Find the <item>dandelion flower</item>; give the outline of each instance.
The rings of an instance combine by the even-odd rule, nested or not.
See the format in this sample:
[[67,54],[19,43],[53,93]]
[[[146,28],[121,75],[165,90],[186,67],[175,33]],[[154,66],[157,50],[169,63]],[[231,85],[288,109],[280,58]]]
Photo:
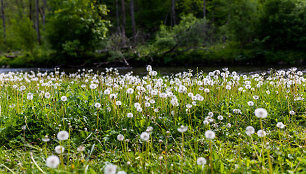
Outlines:
[[286,126],[281,122],[278,122],[276,125],[278,128],[282,129]]
[[63,140],[67,140],[69,137],[69,133],[66,131],[60,131],[61,132],[58,132],[57,136],[58,140],[61,140],[59,141]]
[[59,154],[63,153],[65,149],[63,146],[58,145],[58,146],[55,147],[55,152]]
[[135,89],[129,88],[128,88],[126,92],[128,93],[126,94],[133,94],[134,90]]
[[220,114],[217,118],[219,119],[217,120],[223,120],[223,116],[221,115]]
[[133,114],[132,113],[128,113],[127,116],[128,118],[132,118],[133,116]]
[[259,118],[266,118],[268,114],[266,110],[267,109],[261,108],[257,108],[255,111],[255,116]]
[[246,131],[245,131],[248,136],[249,136],[255,133],[255,131],[254,127],[250,126],[247,126],[246,129]]
[[288,113],[291,115],[295,115],[295,111],[292,110]]
[[186,126],[181,125],[177,130],[182,133],[186,132],[188,129],[188,127]]
[[48,98],[47,99],[51,97],[50,93],[48,92],[46,92],[44,96],[46,97],[44,98]]
[[47,142],[51,140],[49,139],[48,135],[47,135],[43,138],[42,139],[43,142]]
[[206,159],[203,157],[199,157],[197,160],[197,164],[200,165],[205,165],[206,163]]
[[32,100],[33,98],[33,94],[32,93],[28,93],[27,96],[27,97],[28,100]]
[[57,167],[60,163],[60,161],[58,157],[54,155],[49,156],[46,160],[46,165],[51,168],[57,168]]
[[212,130],[208,130],[205,132],[205,136],[206,138],[211,140],[215,138],[215,132],[212,131]]
[[142,132],[144,133],[141,133],[140,138],[142,141],[148,141],[150,137],[150,134],[146,132]]
[[62,96],[61,99],[61,101],[65,101],[63,102],[67,101],[67,97],[66,96]]
[[121,134],[120,133],[117,137],[118,142],[119,141],[123,141],[124,140],[124,136]]
[[247,104],[249,105],[247,106],[253,106],[254,104],[254,102],[253,101],[249,101]]
[[104,170],[104,174],[116,174],[117,166],[112,164],[107,164],[109,165],[105,166]]
[[124,171],[118,171],[117,174],[128,174]]
[[98,110],[101,106],[101,104],[99,103],[95,103],[95,106]]
[[258,130],[257,134],[259,137],[263,137],[266,136],[266,132],[263,130]]
[[79,152],[81,152],[85,150],[85,146],[81,145],[77,148],[78,153]]

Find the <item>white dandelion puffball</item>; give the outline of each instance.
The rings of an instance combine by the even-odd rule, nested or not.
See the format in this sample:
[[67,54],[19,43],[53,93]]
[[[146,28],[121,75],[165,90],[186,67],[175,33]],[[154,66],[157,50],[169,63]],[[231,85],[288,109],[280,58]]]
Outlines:
[[292,110],[288,113],[291,115],[295,115],[295,111]]
[[122,105],[122,102],[120,101],[116,101],[116,105],[118,106]]
[[116,174],[117,166],[112,164],[107,164],[109,165],[105,166],[104,170],[104,174]]
[[78,153],[79,152],[81,152],[85,150],[85,146],[81,145],[77,148]]
[[219,119],[217,120],[223,120],[223,116],[221,115],[220,114],[217,118]]
[[253,101],[249,101],[247,104],[250,106],[253,106],[254,104],[254,102]]
[[119,141],[123,141],[124,140],[124,136],[121,134],[120,133],[117,137],[118,142]]
[[62,96],[61,99],[61,101],[65,101],[63,102],[67,101],[67,97],[66,96]]
[[50,141],[50,137],[49,139],[48,135],[47,135],[43,138],[42,139],[43,142],[47,142]]
[[44,96],[46,97],[44,98],[48,98],[47,99],[51,97],[50,93],[48,92],[46,92]]
[[65,149],[63,146],[58,145],[58,146],[55,147],[55,152],[59,154],[63,153]]
[[135,89],[129,88],[128,88],[126,92],[128,93],[126,94],[133,94],[134,90]]
[[215,138],[215,132],[212,131],[212,130],[208,130],[205,132],[205,136],[206,138],[211,140]]
[[267,109],[261,108],[257,108],[255,111],[255,116],[259,118],[266,118],[268,114],[266,110]]
[[117,174],[128,174],[124,171],[118,171]]
[[49,156],[46,160],[46,165],[51,168],[57,168],[60,163],[60,159],[56,156],[54,155]]
[[276,125],[278,128],[282,129],[286,126],[281,122],[278,122]]
[[263,130],[258,130],[257,135],[260,137],[265,137],[266,136],[266,132]]
[[189,129],[187,128],[189,127],[181,125],[177,130],[178,130],[178,132],[184,133],[185,132]]
[[67,140],[69,137],[69,133],[66,131],[60,131],[59,133],[58,131],[57,138],[57,139],[61,141],[62,140]]
[[140,138],[142,141],[148,141],[150,137],[150,134],[146,132],[142,132],[144,133],[141,133]]
[[33,94],[32,93],[28,93],[27,96],[27,97],[28,100],[32,100],[33,98]]
[[254,127],[250,126],[247,126],[246,129],[246,131],[245,131],[248,136],[249,136],[255,133],[255,131]]
[[95,103],[95,106],[98,110],[101,106],[101,104],[99,103]]
[[200,165],[205,165],[206,163],[206,159],[203,157],[199,157],[197,160],[197,164]]
[[128,118],[132,118],[133,116],[133,114],[132,113],[128,113],[127,116]]

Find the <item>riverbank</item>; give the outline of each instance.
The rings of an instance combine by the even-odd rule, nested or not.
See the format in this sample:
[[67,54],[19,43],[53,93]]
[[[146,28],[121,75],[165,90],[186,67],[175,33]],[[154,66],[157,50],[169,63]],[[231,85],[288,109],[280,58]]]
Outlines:
[[211,48],[209,49],[201,49],[185,51],[179,51],[168,53],[156,53],[144,54],[140,51],[129,50],[120,54],[121,56],[117,57],[108,52],[92,53],[84,55],[80,57],[70,57],[66,55],[61,55],[57,53],[48,51],[38,51],[38,53],[19,52],[17,53],[5,53],[0,56],[0,68],[10,67],[12,68],[25,67],[29,68],[34,67],[54,67],[73,68],[92,67],[96,68],[103,67],[141,67],[146,64],[150,64],[156,66],[217,66],[264,66],[262,65],[273,66],[277,65],[282,66],[306,65],[306,53],[299,51],[290,51],[286,50],[270,51],[266,50],[262,51],[251,49],[240,49],[218,48]]

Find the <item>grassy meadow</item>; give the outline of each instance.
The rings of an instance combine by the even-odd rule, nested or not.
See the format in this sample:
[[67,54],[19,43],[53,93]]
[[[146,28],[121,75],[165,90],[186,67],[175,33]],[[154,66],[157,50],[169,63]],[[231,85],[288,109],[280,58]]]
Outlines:
[[52,173],[81,173],[88,174],[103,173],[107,174],[142,173],[251,173],[269,174],[276,173],[306,173],[306,76],[294,67],[289,70],[272,70],[265,73],[243,75],[224,69],[207,73],[190,71],[169,75],[161,75],[147,65],[147,75],[139,76],[132,73],[120,74],[116,69],[110,68],[103,72],[82,69],[75,73],[66,73],[56,69],[52,72],[13,72],[0,74],[0,173]]

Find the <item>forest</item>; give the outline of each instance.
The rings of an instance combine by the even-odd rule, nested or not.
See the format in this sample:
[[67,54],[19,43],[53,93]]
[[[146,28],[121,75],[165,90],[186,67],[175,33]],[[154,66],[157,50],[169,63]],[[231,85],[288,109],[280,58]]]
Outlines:
[[162,66],[201,65],[205,66],[222,65],[301,65],[306,63],[306,0],[300,0],[1,0],[0,14],[2,23],[0,30],[0,66],[5,67],[94,67],[117,66],[141,66],[145,64]]

